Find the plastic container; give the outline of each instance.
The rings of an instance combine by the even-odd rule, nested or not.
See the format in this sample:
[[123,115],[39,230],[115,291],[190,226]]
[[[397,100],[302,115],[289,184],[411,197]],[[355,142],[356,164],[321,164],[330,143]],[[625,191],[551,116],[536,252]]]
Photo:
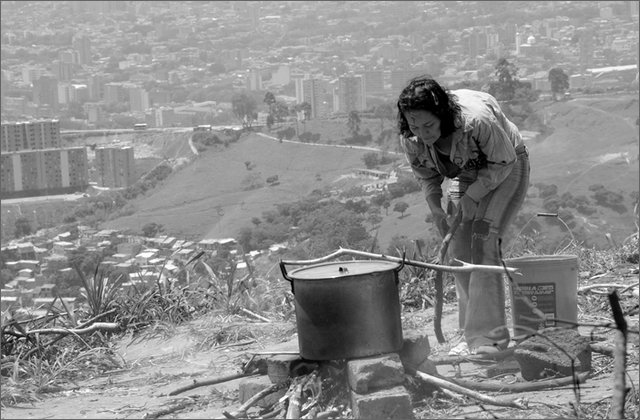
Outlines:
[[[538,255],[507,259],[505,262],[507,266],[517,268],[521,274],[512,274],[511,276],[515,285],[509,282],[514,339],[533,332],[520,327],[526,327],[534,330],[538,330],[549,327],[576,327],[572,324],[558,321],[577,322],[577,303],[578,259],[575,255]],[[542,312],[536,314],[526,302],[527,298],[535,308]]]

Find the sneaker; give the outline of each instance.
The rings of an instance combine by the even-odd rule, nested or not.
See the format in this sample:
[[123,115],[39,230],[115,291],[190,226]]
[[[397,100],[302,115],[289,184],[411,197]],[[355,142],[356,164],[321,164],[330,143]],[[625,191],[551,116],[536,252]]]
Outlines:
[[450,349],[448,355],[451,356],[466,356],[470,355],[470,353],[467,342],[465,341],[461,341],[461,342],[457,344],[457,345]]

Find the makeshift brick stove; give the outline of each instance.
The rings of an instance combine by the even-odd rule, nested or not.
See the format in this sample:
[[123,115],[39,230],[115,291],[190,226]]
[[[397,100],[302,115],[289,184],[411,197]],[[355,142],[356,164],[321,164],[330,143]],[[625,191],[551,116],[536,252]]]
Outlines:
[[281,388],[259,401],[256,406],[270,412],[261,414],[262,419],[270,416],[292,418],[284,413],[294,405],[298,405],[297,414],[303,418],[311,418],[335,415],[351,411],[353,418],[413,419],[411,394],[406,387],[406,374],[413,374],[418,371],[430,374],[437,374],[436,366],[427,359],[430,353],[430,345],[426,335],[410,332],[404,337],[402,349],[398,352],[342,360],[318,361],[305,360],[293,350],[277,354],[262,356],[267,367],[267,376],[245,378],[239,385],[239,402],[244,403],[258,393],[276,384],[283,384]]

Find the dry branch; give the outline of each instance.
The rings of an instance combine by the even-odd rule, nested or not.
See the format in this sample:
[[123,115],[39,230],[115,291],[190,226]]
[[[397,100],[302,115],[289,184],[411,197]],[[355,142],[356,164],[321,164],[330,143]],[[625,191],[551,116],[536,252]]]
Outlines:
[[269,323],[272,321],[267,318],[260,315],[254,313],[244,308],[240,308],[240,311],[250,316],[265,322]]
[[504,359],[513,355],[515,347],[514,347],[495,353],[461,356],[448,356],[428,358],[428,359],[436,365],[455,365],[467,362],[473,362],[477,363],[499,361]]
[[288,382],[286,381],[281,383],[271,385],[270,387],[266,388],[261,391],[257,393],[243,404],[235,411],[230,413],[223,411],[224,418],[246,418],[246,411],[260,400],[272,393],[277,391],[282,387],[287,386]]
[[286,419],[300,419],[301,408],[302,384],[295,384],[293,391],[290,396],[287,410],[286,415]]
[[499,406],[509,407],[521,409],[528,409],[526,401],[511,399],[499,399],[484,395],[459,385],[455,384],[443,379],[417,371],[416,374],[419,378],[426,382],[464,395],[475,399],[484,403]]
[[119,323],[105,322],[97,322],[86,328],[75,328],[71,329],[65,328],[49,328],[29,330],[25,331],[27,335],[37,334],[44,335],[57,334],[61,334],[65,335],[70,334],[80,335],[90,333],[97,331],[117,331],[120,327]]
[[192,384],[187,385],[170,392],[168,395],[171,396],[199,387],[218,384],[240,378],[252,376],[256,375],[255,371],[248,373],[239,373],[225,376],[221,376],[198,382],[194,380]]
[[611,418],[618,419],[624,418],[626,392],[626,379],[625,375],[626,367],[626,361],[627,331],[628,327],[621,307],[619,303],[619,298],[615,290],[609,294],[609,301],[612,311],[613,317],[617,327],[615,343],[616,344],[614,358],[614,390],[611,401]]
[[528,392],[571,385],[575,383],[584,383],[591,372],[583,372],[576,375],[576,377],[570,376],[561,378],[549,379],[532,382],[524,382],[512,384],[507,384],[491,382],[477,382],[464,380],[455,378],[451,380],[459,385],[464,387],[481,391],[496,392],[507,392],[511,393]]
[[176,412],[196,403],[196,400],[192,399],[189,399],[178,402],[156,411],[147,413],[142,419],[154,419]]
[[[491,265],[479,265],[467,263],[457,259],[453,260],[461,264],[456,266],[447,266],[406,259],[380,254],[375,254],[362,251],[341,248],[337,251],[321,258],[306,260],[283,260],[282,263],[288,265],[302,265],[315,264],[328,261],[335,258],[346,255],[351,255],[385,260],[395,262],[404,262],[406,264],[429,269],[449,272],[468,273],[477,271],[491,273],[505,273],[505,268],[501,266]],[[518,272],[517,268],[507,267],[507,271],[512,274]]]

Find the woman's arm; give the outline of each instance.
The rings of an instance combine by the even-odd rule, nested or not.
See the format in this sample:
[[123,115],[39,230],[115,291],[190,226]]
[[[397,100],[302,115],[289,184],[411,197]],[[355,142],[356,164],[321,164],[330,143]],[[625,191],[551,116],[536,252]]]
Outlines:
[[480,202],[483,197],[496,188],[505,180],[510,173],[517,159],[514,145],[510,137],[497,120],[492,118],[489,122],[481,119],[474,121],[474,128],[469,134],[485,155],[487,160],[487,167],[479,169],[477,179],[467,189],[466,194],[476,202]]

